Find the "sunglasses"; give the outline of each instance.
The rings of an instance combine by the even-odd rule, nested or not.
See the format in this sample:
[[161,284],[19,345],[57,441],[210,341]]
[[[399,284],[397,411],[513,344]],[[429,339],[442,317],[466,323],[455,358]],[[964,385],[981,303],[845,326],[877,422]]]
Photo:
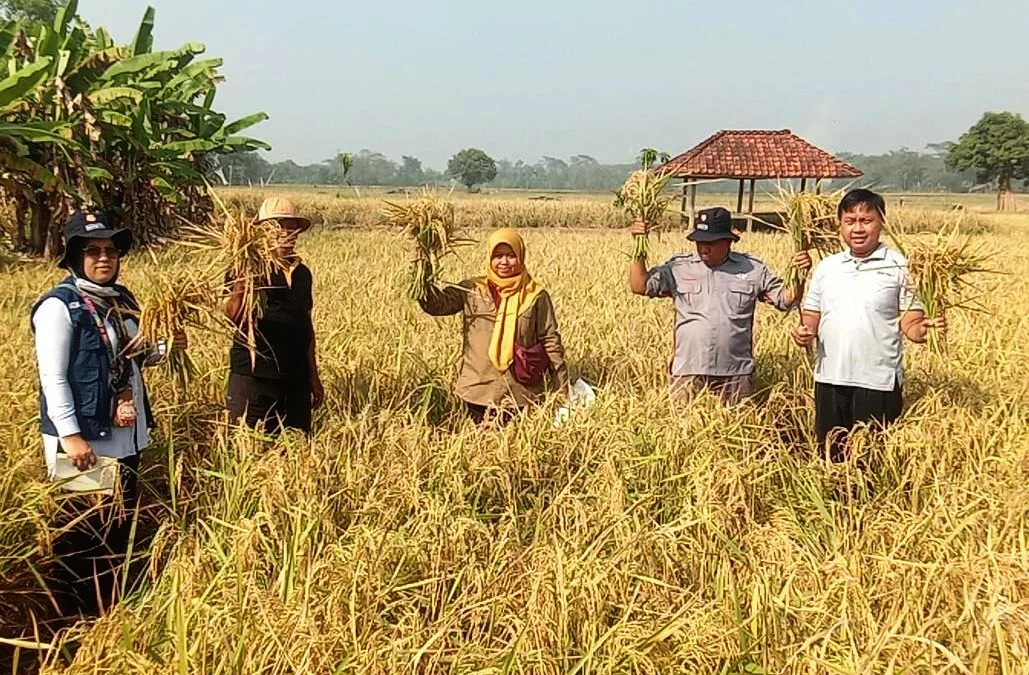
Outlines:
[[302,221],[295,219],[281,218],[276,220],[280,228],[285,231],[291,233],[301,230],[303,225]]
[[84,249],[85,256],[94,259],[100,259],[102,255],[109,259],[116,259],[120,258],[120,251],[115,247],[107,247],[89,246]]

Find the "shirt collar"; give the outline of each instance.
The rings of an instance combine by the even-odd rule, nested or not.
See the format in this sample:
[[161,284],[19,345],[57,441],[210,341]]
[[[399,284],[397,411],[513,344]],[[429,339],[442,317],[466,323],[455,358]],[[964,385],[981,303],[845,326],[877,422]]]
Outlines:
[[866,261],[881,261],[886,259],[887,253],[887,247],[884,242],[879,242],[876,248],[867,256],[863,258],[856,258],[852,253],[849,247],[844,251],[843,257],[844,261],[860,263]]
[[292,277],[294,272],[302,262],[298,256],[293,258],[289,267],[284,271],[284,275],[287,285],[287,287],[292,288]]
[[712,268],[710,269],[721,269],[726,267],[737,266],[741,264],[743,260],[742,255],[734,251],[730,250],[725,259],[720,263]]

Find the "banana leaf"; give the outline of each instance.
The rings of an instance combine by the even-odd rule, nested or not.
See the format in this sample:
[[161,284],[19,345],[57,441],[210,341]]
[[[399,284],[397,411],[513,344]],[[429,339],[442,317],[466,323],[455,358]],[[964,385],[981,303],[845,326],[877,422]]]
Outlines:
[[109,81],[122,76],[140,73],[157,68],[172,67],[182,58],[202,53],[206,49],[202,43],[188,43],[178,50],[147,53],[131,56],[110,66],[103,75],[104,80]]
[[0,136],[11,136],[27,143],[51,143],[60,145],[69,144],[69,140],[61,133],[70,129],[70,124],[66,123],[44,122],[30,122],[26,123],[0,123]]
[[7,55],[15,41],[19,27],[18,23],[13,21],[4,21],[0,23],[0,54]]
[[89,99],[92,104],[96,106],[106,106],[120,99],[127,99],[137,104],[142,100],[143,92],[132,87],[124,86],[119,87],[109,87],[95,91],[89,94]]
[[153,7],[148,6],[141,22],[132,46],[132,55],[136,56],[150,52],[153,44],[153,39],[152,35],[154,24],[155,11]]
[[60,35],[65,35],[69,24],[72,18],[76,15],[78,2],[77,0],[69,0],[59,8],[56,14],[54,25],[55,32]]
[[63,189],[64,185],[62,181],[44,166],[26,158],[0,151],[0,165],[12,173],[25,175],[45,189],[51,189],[56,188]]
[[[193,96],[203,90],[203,86],[209,86],[218,68],[223,65],[223,60],[219,58],[214,58],[192,62],[185,67],[164,85],[164,90],[180,95],[185,99],[192,100]],[[192,85],[186,88],[187,84]],[[178,91],[181,87],[183,91]]]
[[268,119],[268,115],[263,112],[258,112],[235,121],[225,126],[222,130],[219,136],[231,137],[241,131]]
[[31,64],[22,68],[9,77],[0,82],[0,110],[5,109],[34,89],[48,77],[52,61],[51,57],[44,57]]

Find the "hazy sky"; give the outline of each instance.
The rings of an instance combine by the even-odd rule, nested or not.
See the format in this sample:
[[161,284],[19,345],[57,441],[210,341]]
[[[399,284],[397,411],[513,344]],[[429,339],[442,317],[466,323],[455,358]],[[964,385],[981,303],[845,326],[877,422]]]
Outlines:
[[[1029,2],[1022,0],[794,0],[779,1],[651,0],[388,1],[272,0],[150,0],[156,11],[156,48],[175,48],[188,41],[205,42],[209,55],[225,59],[218,105],[232,117],[264,109],[272,118],[249,132],[273,144],[272,158],[314,163],[343,150],[375,149],[395,159],[408,153],[439,169],[458,148],[478,145],[497,158],[536,160],[545,155],[589,154],[604,162],[628,161],[645,145],[679,153],[721,128],[789,128],[828,149],[874,152],[956,138],[986,110],[1012,110],[1029,116]],[[94,26],[104,25],[121,41],[132,39],[146,0],[80,0],[79,12]]]

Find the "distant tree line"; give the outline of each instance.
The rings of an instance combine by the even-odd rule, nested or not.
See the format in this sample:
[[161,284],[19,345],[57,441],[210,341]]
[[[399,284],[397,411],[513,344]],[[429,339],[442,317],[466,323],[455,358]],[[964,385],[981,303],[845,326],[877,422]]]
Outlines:
[[[331,158],[315,164],[301,165],[291,160],[270,163],[258,151],[219,157],[218,175],[226,184],[241,185],[265,183],[410,187],[424,185],[445,185],[462,183],[456,176],[424,166],[416,156],[402,156],[398,162],[370,149],[350,154],[351,164],[345,182],[339,158]],[[964,171],[948,168],[946,161],[949,143],[931,145],[922,152],[905,148],[878,155],[839,153],[840,158],[856,166],[865,173],[860,182],[893,191],[958,192],[967,191],[977,184],[976,170]],[[614,191],[621,185],[629,173],[638,168],[638,163],[605,164],[588,155],[580,154],[564,159],[546,156],[533,163],[504,159],[496,160],[496,176],[489,184],[491,188],[506,189],[590,191]],[[700,186],[701,191],[722,191],[733,189],[728,182]]]
[[[486,183],[498,188],[538,190],[615,191],[632,171],[639,168],[643,153],[633,163],[603,164],[587,154],[574,155],[566,160],[548,156],[530,165],[523,161],[495,160],[479,148],[465,148],[452,156],[444,173],[423,167],[418,157],[402,156],[400,164],[367,149],[354,154],[344,153],[315,165],[300,166],[289,160],[272,165],[255,152],[219,158],[221,179],[230,184],[276,183],[405,186],[463,183],[471,191]],[[932,143],[919,152],[905,147],[878,155],[839,153],[839,157],[863,171],[860,183],[886,191],[917,192],[963,192],[973,190],[996,191],[999,210],[1012,206],[1009,196],[1018,186],[1029,187],[1029,123],[1015,112],[988,112],[955,142]],[[725,191],[726,181],[699,186],[703,191]],[[761,181],[761,190],[775,189],[770,181]]]

